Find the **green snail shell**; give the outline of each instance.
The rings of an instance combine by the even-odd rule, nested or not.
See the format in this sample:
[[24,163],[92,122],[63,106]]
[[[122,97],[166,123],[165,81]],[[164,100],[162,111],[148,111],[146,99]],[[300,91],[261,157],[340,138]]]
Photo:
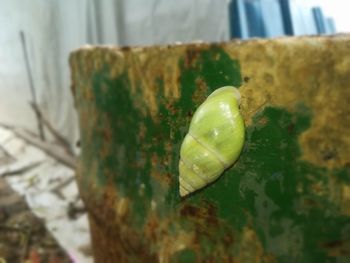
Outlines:
[[244,122],[239,112],[240,94],[236,87],[227,86],[215,90],[199,107],[194,114],[190,124],[189,130],[183,141],[180,152],[179,175],[180,195],[185,196],[209,184],[214,181],[229,167],[237,160],[244,145]]

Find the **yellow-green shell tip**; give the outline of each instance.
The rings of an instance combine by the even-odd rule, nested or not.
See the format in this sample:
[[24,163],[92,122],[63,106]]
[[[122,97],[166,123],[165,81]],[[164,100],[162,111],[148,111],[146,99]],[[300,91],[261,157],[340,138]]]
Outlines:
[[186,189],[185,190],[181,184],[180,186],[180,190],[179,193],[180,191],[180,196],[183,197],[189,194],[190,192],[189,193]]

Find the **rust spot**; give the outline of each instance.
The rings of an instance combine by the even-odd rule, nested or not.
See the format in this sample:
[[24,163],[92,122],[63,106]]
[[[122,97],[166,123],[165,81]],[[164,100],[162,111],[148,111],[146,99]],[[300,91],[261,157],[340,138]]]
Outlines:
[[145,237],[148,239],[154,241],[152,242],[156,242],[157,238],[157,233],[159,225],[157,218],[153,215],[150,215],[148,218],[148,220],[145,226],[145,231],[144,229]]
[[110,128],[104,128],[102,131],[103,138],[107,141],[105,142],[109,142],[110,141],[112,137],[111,130]]
[[172,177],[170,173],[165,173],[164,177],[165,175],[165,179],[168,185],[169,184],[172,182]]
[[343,240],[336,240],[334,241],[328,242],[324,244],[324,247],[327,248],[333,248],[342,246],[344,242]]
[[208,92],[208,87],[206,83],[202,78],[198,77],[195,82],[196,84],[196,88],[192,96],[192,100],[195,104],[199,105],[206,99],[206,95]]
[[287,129],[289,133],[289,134],[293,134],[295,130],[295,124],[294,123],[290,123],[287,127]]
[[130,51],[131,49],[131,47],[129,46],[124,46],[120,47],[120,50],[124,52]]
[[198,215],[200,210],[199,208],[188,204],[185,205],[185,206],[181,208],[180,212],[181,216],[188,217],[194,217]]
[[[171,184],[172,180],[171,176],[168,172],[164,172],[164,167],[168,166],[169,164],[169,159],[171,155],[166,155],[162,158],[157,155],[154,153],[151,157],[151,162],[152,166],[151,168],[150,175],[154,178],[165,187],[167,187]],[[170,151],[169,146],[165,145],[167,151]],[[156,139],[155,143],[158,143],[156,142],[163,139]]]
[[328,161],[335,158],[336,156],[336,152],[331,150],[325,150],[322,154],[324,160],[327,161]]
[[228,233],[227,233],[223,236],[222,241],[223,243],[226,248],[227,248],[231,247],[234,243],[235,240],[234,239],[233,235],[232,235]]
[[325,191],[323,184],[320,182],[319,182],[312,184],[310,187],[311,192],[312,192],[318,195],[324,195]]
[[209,202],[201,202],[201,206],[199,207],[193,205],[187,204],[184,205],[180,210],[180,214],[182,217],[186,217],[190,218],[192,217],[197,219],[195,220],[200,220],[197,222],[201,222],[208,226],[206,227],[213,226],[217,226],[218,224],[217,214],[216,209],[213,205],[208,203]]
[[170,258],[177,252],[190,247],[193,237],[190,231],[185,232],[182,230],[178,229],[178,233],[174,234],[169,233],[169,225],[175,228],[179,227],[174,223],[174,218],[159,218],[154,212],[150,212],[148,216],[147,221],[144,228],[145,238],[153,243],[155,248],[157,249],[158,262],[170,262]]
[[169,102],[165,104],[166,109],[167,108],[171,115],[173,115],[177,114],[178,110],[177,107],[174,106],[174,103],[171,103]]
[[243,79],[245,83],[248,83],[250,79],[251,78],[247,76],[246,75]]
[[350,254],[350,240],[332,240],[334,241],[327,242],[321,245],[321,247],[325,248],[328,252],[328,255],[331,256],[335,257],[338,256],[349,256]]
[[305,206],[312,207],[318,207],[319,205],[318,203],[313,200],[309,198],[305,198],[303,201],[303,203]]
[[197,60],[200,55],[201,50],[190,48],[189,47],[186,51],[185,55],[184,64],[186,68],[190,68],[195,66]]

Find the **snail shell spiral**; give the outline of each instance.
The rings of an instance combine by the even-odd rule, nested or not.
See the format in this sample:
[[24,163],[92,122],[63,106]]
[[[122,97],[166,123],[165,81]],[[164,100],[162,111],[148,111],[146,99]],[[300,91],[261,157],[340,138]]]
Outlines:
[[182,143],[180,152],[179,173],[180,196],[185,196],[209,184],[214,181],[229,167],[237,160],[244,144],[244,122],[239,112],[240,94],[236,87],[227,86],[215,90],[199,107],[194,114],[190,124],[189,130]]

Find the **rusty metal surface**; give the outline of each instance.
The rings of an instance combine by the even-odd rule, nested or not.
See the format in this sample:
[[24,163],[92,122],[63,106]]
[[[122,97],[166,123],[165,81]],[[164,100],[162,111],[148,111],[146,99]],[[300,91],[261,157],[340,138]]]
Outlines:
[[[87,47],[74,52],[70,59],[72,74],[72,87],[80,119],[82,153],[78,170],[81,191],[89,211],[97,262],[303,262],[348,261],[350,257],[350,140],[348,133],[350,126],[350,55],[350,37],[345,35],[336,37],[288,38],[216,44],[199,44],[138,48]],[[225,85],[241,86],[242,110],[246,125],[246,144],[239,160],[218,181],[185,199],[181,199],[178,193],[178,172],[179,148],[195,109],[211,91]]]

